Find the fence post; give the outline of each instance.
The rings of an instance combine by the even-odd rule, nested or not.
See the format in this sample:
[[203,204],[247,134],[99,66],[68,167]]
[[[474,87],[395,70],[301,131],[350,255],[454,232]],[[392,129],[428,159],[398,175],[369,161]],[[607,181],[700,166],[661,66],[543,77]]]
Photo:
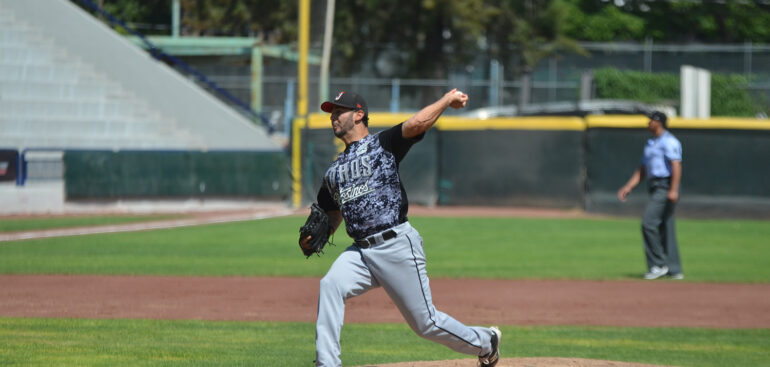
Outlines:
[[499,61],[493,59],[490,61],[489,90],[489,106],[498,106],[500,101],[499,97],[500,83],[500,65]]
[[392,79],[391,97],[390,106],[390,113],[398,113],[400,108],[399,104],[400,102],[400,79]]
[[294,109],[295,111],[294,102],[294,79],[289,79],[286,83],[286,97],[284,103],[284,132],[287,137],[291,135],[292,131],[291,125],[294,117]]
[[25,177],[26,173],[24,168],[24,156],[26,152],[26,149],[22,149],[24,150],[18,151],[17,159],[17,167],[16,186],[24,186],[25,182]]
[[262,94],[263,60],[261,44],[253,44],[251,51],[251,106],[252,110],[258,113],[262,113]]
[[581,73],[580,84],[580,101],[590,101],[593,97],[593,70],[586,70]]
[[519,94],[519,99],[517,109],[517,113],[521,114],[524,108],[525,107],[530,104],[531,100],[532,84],[532,71],[527,67],[523,73],[521,74],[521,78]]
[[647,36],[645,40],[644,51],[644,68],[645,72],[650,73],[652,72],[652,57],[653,41],[651,37]]
[[549,101],[552,102],[556,101],[557,81],[558,76],[557,73],[557,61],[555,57],[551,57],[549,60]]
[[751,83],[752,65],[752,52],[753,46],[751,41],[745,41],[744,44],[744,71],[747,78],[749,84]]

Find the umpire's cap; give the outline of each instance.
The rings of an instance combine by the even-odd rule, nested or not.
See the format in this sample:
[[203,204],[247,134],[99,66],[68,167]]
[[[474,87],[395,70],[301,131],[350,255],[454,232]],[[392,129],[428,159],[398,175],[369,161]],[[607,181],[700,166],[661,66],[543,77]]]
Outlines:
[[649,116],[651,120],[659,121],[663,126],[665,129],[667,126],[667,117],[663,112],[657,111],[655,111]]
[[367,105],[363,97],[355,93],[349,93],[341,90],[332,101],[323,102],[320,107],[322,111],[330,113],[335,105],[355,110],[361,110],[365,113],[363,120],[368,127],[368,110]]

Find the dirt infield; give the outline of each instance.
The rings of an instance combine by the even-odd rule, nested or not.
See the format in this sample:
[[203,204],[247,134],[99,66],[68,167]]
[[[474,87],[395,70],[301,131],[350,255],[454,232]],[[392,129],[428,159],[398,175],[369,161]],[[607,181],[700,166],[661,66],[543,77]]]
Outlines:
[[[433,298],[437,308],[467,323],[513,325],[574,325],[745,328],[770,328],[770,284],[716,284],[667,281],[591,281],[431,279]],[[118,318],[233,320],[289,321],[314,322],[317,302],[318,278],[197,277],[5,275],[0,277],[0,316],[27,317]],[[403,322],[403,318],[383,290],[377,289],[347,302],[346,322]],[[488,302],[491,293],[496,302]]]

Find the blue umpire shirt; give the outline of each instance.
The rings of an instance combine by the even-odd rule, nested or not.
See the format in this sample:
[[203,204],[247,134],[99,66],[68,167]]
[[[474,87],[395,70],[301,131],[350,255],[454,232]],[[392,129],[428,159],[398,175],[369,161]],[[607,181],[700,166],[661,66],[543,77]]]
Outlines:
[[651,138],[647,141],[642,159],[642,163],[645,167],[646,171],[646,175],[649,179],[662,178],[667,178],[671,176],[671,161],[682,161],[682,151],[681,144],[677,138],[666,129],[661,136]]

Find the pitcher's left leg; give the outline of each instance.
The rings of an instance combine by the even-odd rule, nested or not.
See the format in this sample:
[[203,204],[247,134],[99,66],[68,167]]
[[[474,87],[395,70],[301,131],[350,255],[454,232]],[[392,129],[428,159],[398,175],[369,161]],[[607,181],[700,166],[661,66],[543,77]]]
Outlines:
[[417,231],[410,227],[404,234],[399,233],[398,237],[380,246],[363,251],[370,269],[398,308],[410,326],[419,336],[444,345],[455,351],[476,356],[486,355],[492,352],[491,340],[493,333],[491,329],[483,327],[468,327],[446,314],[435,309],[433,304],[429,282],[425,266],[425,256],[422,244],[422,240]]

